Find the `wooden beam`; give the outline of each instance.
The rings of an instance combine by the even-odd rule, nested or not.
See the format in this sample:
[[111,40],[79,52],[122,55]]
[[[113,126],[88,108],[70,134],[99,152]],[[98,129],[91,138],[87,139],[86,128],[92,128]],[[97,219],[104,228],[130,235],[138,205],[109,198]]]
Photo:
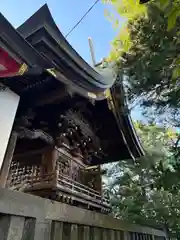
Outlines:
[[91,170],[98,169],[98,165],[94,165],[96,166],[89,166],[84,169],[88,171],[89,170]]
[[[57,160],[59,156],[58,157],[58,152],[54,149],[50,148],[52,149],[47,149],[42,155],[41,165],[42,167],[42,171],[43,169],[42,173],[43,175],[46,174],[51,174],[53,172],[55,174],[56,174],[56,160]],[[54,174],[54,178],[56,178],[56,177]]]
[[15,154],[13,157],[13,160],[17,160],[23,158],[24,158],[38,154],[40,154],[48,150],[50,148],[46,147],[45,148],[33,150],[27,151],[24,153]]
[[12,132],[10,137],[6,152],[3,163],[0,174],[0,186],[2,187],[6,187],[6,183],[8,178],[9,171],[13,156],[16,145],[18,134],[16,132]]
[[84,171],[86,173],[93,174],[102,175],[106,173],[106,170],[102,169],[101,169],[99,165],[94,165],[96,166],[89,166],[84,169],[81,170]]
[[28,128],[22,127],[18,127],[17,130],[19,139],[20,138],[22,138],[33,139],[31,140],[36,139],[40,139],[46,142],[51,145],[55,144],[54,143],[54,141],[52,137],[46,133],[41,130],[29,130]]
[[68,91],[64,88],[62,88],[51,92],[51,93],[40,99],[36,102],[36,106],[42,106],[46,104],[50,104],[58,100],[62,100],[63,99],[69,95]]

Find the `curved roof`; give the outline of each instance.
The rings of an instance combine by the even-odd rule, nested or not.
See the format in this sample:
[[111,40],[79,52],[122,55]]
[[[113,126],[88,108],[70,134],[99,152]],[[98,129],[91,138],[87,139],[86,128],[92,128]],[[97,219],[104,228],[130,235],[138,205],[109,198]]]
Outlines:
[[[132,120],[127,109],[126,100],[125,102],[124,92],[122,84],[118,83],[116,84],[114,84],[111,89],[111,94],[114,107],[114,113],[116,117],[116,120],[123,136],[124,136],[124,140],[131,156],[131,158],[135,159],[136,158],[145,155],[144,150],[140,142],[133,125]],[[118,97],[119,95],[119,99]]]
[[1,30],[0,39],[0,48],[1,52],[0,53],[5,51],[9,55],[7,56],[16,62],[16,63],[21,64],[25,63],[27,64],[29,68],[33,68],[39,71],[41,71],[44,67],[44,69],[49,67],[50,66],[40,53],[37,52],[33,46],[26,41],[14,28],[0,12],[0,32]]
[[48,6],[46,4],[42,7],[18,28],[17,27],[17,31],[29,42],[38,50],[40,50],[46,58],[55,63],[57,68],[62,71],[62,63],[64,66],[65,62],[68,68],[69,66],[74,73],[78,74],[79,78],[71,80],[82,86],[94,92],[101,92],[112,86],[115,80],[111,77],[108,78],[94,69],[87,63],[84,60],[72,47],[65,38],[60,31],[54,21],[49,10]]
[[[3,78],[0,81],[9,87],[21,96],[21,105],[22,109],[27,109],[27,107],[36,106],[42,97],[43,99],[53,97],[54,91],[58,94],[64,89],[64,85],[68,86],[81,96],[91,98],[88,94],[91,93],[95,95],[95,100],[101,100],[96,102],[95,106],[91,109],[94,115],[95,120],[99,122],[102,127],[100,136],[102,140],[106,142],[107,150],[108,154],[104,161],[100,163],[116,161],[124,159],[141,157],[144,153],[136,134],[131,119],[125,109],[126,109],[122,86],[114,83],[117,78],[113,77],[110,69],[102,70],[98,72],[87,64],[71,46],[63,36],[56,25],[46,4],[40,9],[23,24],[18,29],[14,29],[10,23],[0,14],[0,27],[1,31],[0,40],[0,49],[5,49],[9,55],[20,64],[26,63],[28,67],[28,71],[24,75],[19,77]],[[108,89],[110,89],[113,106],[113,109],[109,110],[108,105],[108,100],[104,93]],[[91,163],[96,165],[97,162]]]

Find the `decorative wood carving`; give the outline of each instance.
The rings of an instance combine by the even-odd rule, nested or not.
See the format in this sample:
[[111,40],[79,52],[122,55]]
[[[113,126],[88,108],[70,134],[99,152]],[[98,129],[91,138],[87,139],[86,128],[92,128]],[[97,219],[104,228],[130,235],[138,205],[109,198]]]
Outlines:
[[27,128],[23,127],[17,127],[16,130],[18,134],[18,137],[21,138],[27,138],[32,140],[34,139],[38,139],[38,138],[46,142],[51,145],[55,144],[54,143],[54,142],[53,138],[46,133],[40,130],[31,130]]
[[[63,199],[69,200],[65,203],[71,204],[75,203],[71,199],[76,199],[76,202],[87,204],[93,208],[93,201],[99,209],[104,208],[109,209],[102,204],[101,203],[102,199],[101,190],[99,187],[101,184],[101,180],[100,171],[99,167],[94,168],[88,168],[84,165],[78,160],[77,160],[66,151],[65,150],[61,151],[57,149],[51,149],[44,149],[44,152],[40,154],[34,155],[32,160],[32,155],[27,156],[23,161],[22,157],[19,162],[17,157],[12,162],[8,179],[8,187],[21,191],[25,191],[30,193],[35,189],[37,195],[45,197],[52,198],[59,201],[64,201]],[[60,192],[62,196],[58,198]],[[56,194],[54,193],[54,189],[56,189]],[[91,201],[87,200],[92,197]]]
[[92,126],[91,125],[88,120],[85,119],[82,112],[71,109],[66,112],[65,113],[60,115],[60,118],[58,124],[58,130],[56,134],[56,143],[58,147],[63,147],[64,144],[68,146],[71,151],[71,153],[74,157],[78,157],[83,156],[84,162],[84,163],[88,163],[91,158],[91,156],[95,155],[98,156],[99,152],[101,155],[101,150],[100,143],[99,139],[96,136],[96,129]]
[[[99,169],[86,169],[86,163],[95,155],[97,158],[102,152],[100,142],[96,135],[97,128],[92,124],[93,120],[89,117],[90,113],[83,113],[87,110],[84,108],[80,111],[76,111],[73,109],[67,111],[65,110],[62,112],[60,117],[51,122],[48,118],[42,118],[32,114],[21,119],[16,125],[21,126],[16,128],[19,138],[25,138],[35,142],[32,152],[27,145],[28,152],[22,154],[19,147],[18,149],[17,154],[14,158],[10,169],[10,173],[8,179],[8,183],[11,188],[17,189],[28,192],[36,191],[36,195],[44,196],[50,198],[53,196],[55,190],[62,195],[61,199],[68,199],[69,203],[71,198],[77,199],[73,202],[79,202],[90,205],[94,202],[101,209],[101,203],[102,199],[100,186],[101,184],[101,173]],[[40,126],[39,131],[38,129],[34,130],[32,126],[37,127]],[[25,143],[30,144],[32,141],[25,141]],[[43,129],[47,128],[47,134]],[[36,148],[37,143],[41,146]],[[34,141],[34,140],[40,139],[42,141]],[[89,198],[92,198],[90,202]]]
[[9,173],[9,172],[11,168],[12,161],[15,148],[17,140],[17,133],[13,131],[11,134],[9,142],[6,153],[4,159],[1,169],[0,176],[0,185],[1,187],[5,187],[6,186]]

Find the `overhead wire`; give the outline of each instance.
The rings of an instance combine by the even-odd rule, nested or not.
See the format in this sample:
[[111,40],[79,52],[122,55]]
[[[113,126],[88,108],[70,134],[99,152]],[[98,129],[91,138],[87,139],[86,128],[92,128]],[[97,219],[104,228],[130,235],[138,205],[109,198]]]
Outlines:
[[[66,39],[74,30],[82,21],[88,14],[95,6],[100,0],[96,0],[94,3],[86,12],[81,18],[73,27],[65,36]],[[139,4],[143,4],[149,1],[150,0],[139,0]]]
[[89,13],[95,6],[100,0],[96,0],[94,3],[86,12],[81,18],[73,27],[65,36],[66,39],[75,29],[82,21]]

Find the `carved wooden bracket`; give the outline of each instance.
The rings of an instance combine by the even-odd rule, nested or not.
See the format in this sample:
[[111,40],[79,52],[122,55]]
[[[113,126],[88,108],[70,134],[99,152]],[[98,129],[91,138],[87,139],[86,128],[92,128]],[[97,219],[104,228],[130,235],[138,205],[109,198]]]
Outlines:
[[51,145],[55,144],[54,143],[54,141],[52,137],[46,133],[41,130],[30,130],[24,127],[18,127],[15,129],[18,134],[18,138],[22,138],[33,139],[31,140],[35,139],[39,139],[38,138],[42,140]]

